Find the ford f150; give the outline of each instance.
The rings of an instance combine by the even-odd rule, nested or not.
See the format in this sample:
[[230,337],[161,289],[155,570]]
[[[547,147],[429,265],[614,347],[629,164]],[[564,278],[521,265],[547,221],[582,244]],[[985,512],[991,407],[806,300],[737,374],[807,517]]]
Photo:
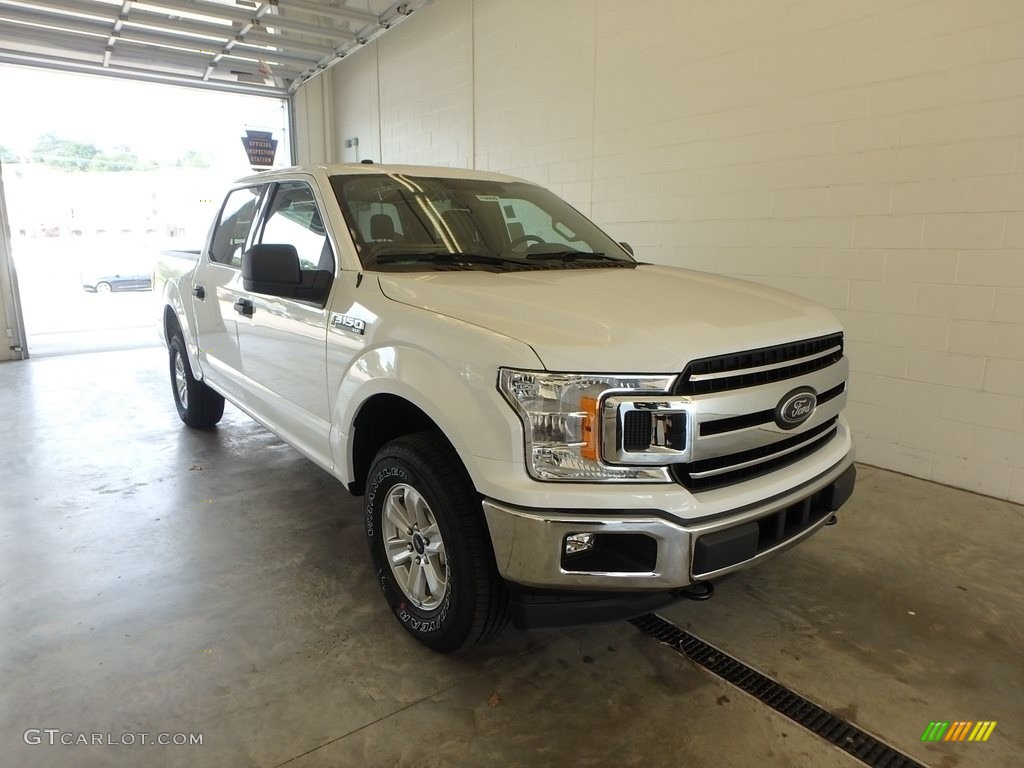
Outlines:
[[211,428],[222,416],[225,397],[363,497],[364,523],[376,577],[393,613],[409,633],[435,650],[453,651],[492,636],[511,618],[520,626],[567,625],[639,615],[682,596],[708,594],[712,581],[800,542],[829,522],[852,492],[855,474],[850,433],[843,418],[848,370],[841,327],[827,310],[796,296],[735,279],[641,262],[576,210],[540,186],[503,175],[452,169],[359,164],[285,169],[243,178],[227,193],[195,267],[158,281],[173,397],[182,422],[193,428]]

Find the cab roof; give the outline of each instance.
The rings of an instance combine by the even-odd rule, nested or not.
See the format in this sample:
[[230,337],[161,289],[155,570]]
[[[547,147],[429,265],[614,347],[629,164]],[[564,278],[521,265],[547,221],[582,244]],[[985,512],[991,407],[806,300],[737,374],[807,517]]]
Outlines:
[[265,171],[243,177],[237,180],[235,184],[240,184],[270,181],[297,173],[324,174],[328,176],[343,175],[395,174],[414,177],[454,178],[511,182],[520,182],[525,180],[495,172],[438,166],[356,163],[352,164],[334,163],[297,166]]

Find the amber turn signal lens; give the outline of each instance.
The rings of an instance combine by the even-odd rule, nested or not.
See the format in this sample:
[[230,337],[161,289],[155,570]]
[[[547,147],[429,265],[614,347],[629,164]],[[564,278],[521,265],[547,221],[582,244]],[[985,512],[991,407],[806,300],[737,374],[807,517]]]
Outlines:
[[584,414],[581,431],[583,444],[580,448],[581,457],[596,461],[598,457],[599,426],[598,411],[598,402],[596,398],[584,396],[580,400],[580,406]]

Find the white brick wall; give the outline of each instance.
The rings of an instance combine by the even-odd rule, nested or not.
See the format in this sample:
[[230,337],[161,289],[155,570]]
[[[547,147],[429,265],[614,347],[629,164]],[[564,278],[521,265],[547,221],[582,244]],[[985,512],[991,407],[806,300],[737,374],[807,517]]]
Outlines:
[[550,186],[636,248],[642,259],[731,274],[802,293],[833,308],[847,326],[852,370],[850,415],[865,462],[1024,502],[1024,4],[1017,0],[862,0],[856,3],[644,0],[627,5],[609,0],[436,0],[414,18],[331,71],[334,140],[380,133],[382,160],[467,165],[519,174]]
[[[416,23],[404,23],[359,50],[297,91],[294,106],[300,162],[357,162],[364,160],[471,167],[473,163],[473,17],[471,0],[443,0],[416,14]],[[327,125],[319,126],[317,122],[324,111],[328,113]],[[344,142],[358,138],[358,145],[346,147]]]
[[471,166],[473,161],[472,128],[473,93],[472,80],[472,3],[452,0],[438,3],[413,24],[400,25],[378,40],[382,148],[380,155],[366,155],[373,158],[384,157],[389,162],[406,162],[436,165]]
[[334,72],[328,71],[309,82],[296,93],[291,105],[296,133],[296,152],[295,163],[300,164],[328,161],[328,150],[333,149],[331,120],[325,114],[330,105],[329,99],[332,91],[331,80]]

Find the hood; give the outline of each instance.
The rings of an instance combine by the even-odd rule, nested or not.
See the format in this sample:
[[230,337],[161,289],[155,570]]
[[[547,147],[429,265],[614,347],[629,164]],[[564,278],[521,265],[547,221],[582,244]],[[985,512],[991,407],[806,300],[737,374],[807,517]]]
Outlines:
[[827,334],[841,327],[829,311],[800,297],[757,284],[678,268],[642,265],[634,269],[612,268],[552,270],[499,273],[481,271],[383,274],[378,277],[382,291],[389,299],[486,328],[529,344],[549,371],[601,373],[676,373],[692,359],[758,348]]

